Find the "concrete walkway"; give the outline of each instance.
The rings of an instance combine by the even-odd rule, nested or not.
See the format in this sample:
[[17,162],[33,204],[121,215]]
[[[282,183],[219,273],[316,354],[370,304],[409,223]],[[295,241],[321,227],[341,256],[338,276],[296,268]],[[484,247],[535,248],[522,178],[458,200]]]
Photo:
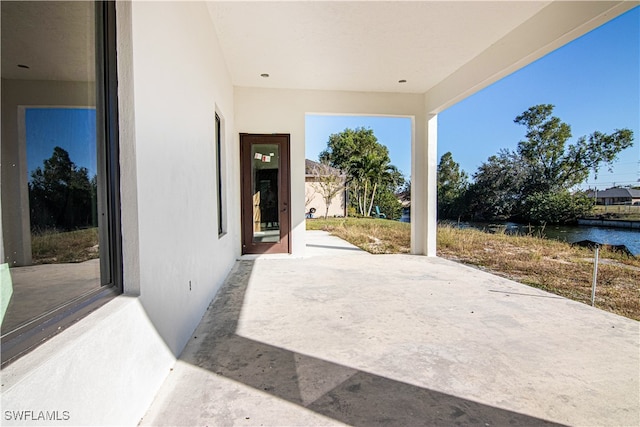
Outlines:
[[239,261],[206,314],[143,420],[141,425],[280,426],[340,425],[387,426],[443,425],[520,426],[555,424],[629,426],[640,425],[639,367],[640,323],[446,260],[406,255],[370,255],[322,232],[308,232],[308,257],[301,259],[281,257]]

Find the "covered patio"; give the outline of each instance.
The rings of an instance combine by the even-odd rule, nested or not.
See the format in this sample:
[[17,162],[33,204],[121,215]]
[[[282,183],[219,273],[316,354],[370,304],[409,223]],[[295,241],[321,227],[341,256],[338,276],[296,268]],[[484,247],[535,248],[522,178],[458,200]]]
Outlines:
[[308,232],[306,257],[264,256],[238,260],[143,419],[141,425],[543,425],[639,425],[639,328],[636,322],[466,266],[439,258],[404,255],[370,255],[326,232]]
[[[57,334],[22,340],[24,351],[1,370],[4,425],[35,425],[24,417],[57,411],[68,416],[66,425],[144,425],[511,424],[529,425],[539,423],[638,425],[638,323],[435,257],[438,113],[638,5],[639,1],[300,1],[124,1],[110,2],[2,2],[3,35],[2,110],[2,229],[0,254],[10,268],[32,264],[25,108],[95,108],[105,147],[96,158],[102,170],[100,197],[110,209],[98,231],[111,242],[109,257],[101,257],[100,276],[109,279],[104,302],[82,298],[82,306],[69,315],[57,308],[50,324],[34,312],[33,332],[48,324]],[[372,256],[328,236],[305,232],[305,117],[310,114],[383,116],[411,118],[411,253],[419,256]],[[278,256],[245,258],[245,231],[257,221],[242,208],[274,185],[243,188],[252,172],[241,167],[255,159],[268,164],[278,159],[280,202]],[[275,150],[256,152],[241,150],[243,136],[282,138]],[[267,166],[263,177],[253,182],[277,182]],[[103,52],[90,50],[92,33],[99,40]],[[66,292],[67,303],[78,295]],[[86,51],[84,59],[72,54]]]

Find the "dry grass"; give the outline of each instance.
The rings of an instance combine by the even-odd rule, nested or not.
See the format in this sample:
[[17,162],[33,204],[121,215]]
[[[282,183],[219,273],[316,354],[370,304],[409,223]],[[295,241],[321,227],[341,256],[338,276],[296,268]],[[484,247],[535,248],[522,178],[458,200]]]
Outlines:
[[82,262],[99,257],[98,245],[99,240],[98,233],[98,228],[91,228],[89,229],[79,230],[67,232],[47,231],[42,233],[32,234],[32,255],[34,264],[71,263]]
[[[566,243],[529,236],[511,236],[503,234],[488,234],[478,230],[466,229],[462,230],[451,227],[441,226],[438,230],[438,256],[481,267],[494,273],[574,300],[590,304],[592,276],[593,272],[593,251],[585,248],[574,247]],[[601,250],[597,284],[596,303],[597,307],[640,321],[640,259],[628,257],[622,254]]]
[[382,254],[409,253],[410,249],[410,224],[381,219],[361,218],[330,218],[326,220],[320,219],[307,220],[307,229],[312,230],[322,230],[327,231],[373,254]]
[[[441,257],[476,266],[486,271],[581,302],[590,304],[593,263],[593,251],[585,248],[574,247],[566,243],[532,236],[514,236],[503,234],[492,234],[472,229],[459,229],[448,226],[438,226],[437,254]],[[596,307],[640,321],[640,259],[601,250],[597,284]],[[346,218],[346,219],[315,220],[307,221],[307,229],[322,229],[346,240],[372,253],[408,253],[410,246],[410,225],[387,220]]]

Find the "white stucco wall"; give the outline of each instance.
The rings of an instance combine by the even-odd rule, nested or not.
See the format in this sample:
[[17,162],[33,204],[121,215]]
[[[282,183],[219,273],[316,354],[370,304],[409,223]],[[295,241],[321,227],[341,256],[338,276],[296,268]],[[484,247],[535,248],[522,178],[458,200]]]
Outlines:
[[[2,370],[2,394],[3,424],[50,425],[51,421],[21,423],[4,419],[4,410],[67,411],[69,418],[63,425],[136,425],[145,412],[240,252],[239,152],[235,127],[233,90],[205,2],[118,2],[117,7],[122,237],[125,293]],[[224,180],[227,221],[226,235],[218,237],[214,119],[216,111],[223,121],[224,143]]]
[[201,2],[132,2],[132,27],[135,127],[136,182],[123,182],[123,186],[136,184],[139,257],[140,298],[151,320],[174,354],[179,354],[240,252],[239,221],[228,221],[228,233],[219,238],[217,228],[215,122],[214,117],[217,110],[224,123],[226,152],[224,186],[227,192],[227,210],[229,218],[239,218],[239,151],[233,123],[233,89],[205,3]]
[[[137,298],[121,296],[2,370],[2,425],[48,426],[53,425],[110,425],[117,426],[137,424],[152,401],[153,397],[176,360],[150,321]],[[34,420],[40,411],[57,411],[56,417],[66,421]],[[33,411],[35,415],[25,415],[25,411]],[[32,418],[19,420],[19,416]]]
[[[334,91],[294,90],[235,87],[235,97],[236,127],[238,132],[255,133],[289,133],[291,137],[291,179],[292,255],[303,256],[305,247],[304,233],[305,229],[305,114],[372,115],[405,116],[413,119],[413,131],[412,145],[425,143],[426,122],[424,94],[372,93]],[[414,194],[411,196],[420,199],[427,195]]]

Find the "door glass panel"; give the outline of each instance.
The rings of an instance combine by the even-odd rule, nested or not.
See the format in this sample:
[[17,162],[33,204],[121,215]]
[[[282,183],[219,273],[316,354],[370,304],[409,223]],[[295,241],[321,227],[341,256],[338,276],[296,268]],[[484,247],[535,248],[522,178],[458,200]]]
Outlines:
[[277,243],[280,239],[279,200],[278,176],[280,152],[277,144],[252,144],[251,155],[252,161],[251,174],[252,178],[253,218],[253,243]]

